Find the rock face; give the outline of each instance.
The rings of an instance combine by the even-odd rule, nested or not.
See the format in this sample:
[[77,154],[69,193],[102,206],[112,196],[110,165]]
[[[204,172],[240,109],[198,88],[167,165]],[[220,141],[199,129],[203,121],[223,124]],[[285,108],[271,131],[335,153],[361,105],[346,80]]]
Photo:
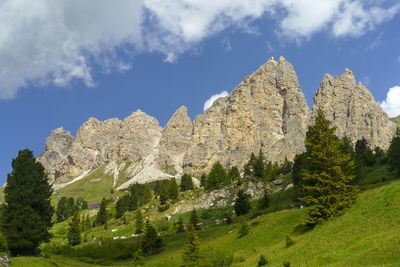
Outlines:
[[161,138],[158,147],[158,152],[157,163],[160,168],[165,170],[168,174],[174,175],[177,173],[181,173],[182,171],[183,160],[186,153],[189,142],[192,136],[193,128],[192,122],[187,114],[187,109],[184,105],[175,112],[165,127],[162,132]]
[[372,148],[379,147],[387,149],[390,143],[395,127],[394,123],[389,120],[388,116],[375,101],[375,99],[366,87],[360,82],[356,84],[354,75],[350,70],[346,69],[344,73],[339,77],[326,74],[320,85],[318,90],[314,96],[314,104],[312,114],[312,122],[316,115],[319,107],[325,112],[326,116],[332,123],[332,125],[337,127],[336,133],[340,138],[344,136],[349,137],[353,144],[358,140],[364,137]]
[[227,168],[237,166],[241,169],[248,160],[251,153],[262,150],[267,160],[280,162],[285,158],[292,159],[295,155],[304,151],[304,140],[308,126],[312,124],[318,108],[322,109],[337,128],[338,137],[348,136],[354,143],[363,137],[367,139],[371,147],[388,148],[395,126],[376,103],[372,95],[361,83],[357,84],[351,71],[347,70],[339,78],[326,74],[314,98],[314,106],[311,114],[299,85],[296,74],[291,64],[281,57],[278,62],[272,58],[252,74],[244,79],[228,96],[216,100],[210,108],[196,117],[193,124],[188,116],[186,107],[182,106],[173,115],[165,127],[161,127],[156,119],[138,110],[122,121],[115,118],[102,122],[92,117],[80,127],[75,138],[62,128],[55,129],[46,140],[46,151],[36,159],[44,165],[56,189],[83,178],[93,168],[107,164],[103,171],[114,178],[113,188],[122,189],[135,182],[143,183],[174,176],[179,179],[184,171],[196,176],[209,171],[214,162],[219,161]]
[[272,58],[251,75],[247,77],[233,90],[229,96],[216,100],[212,106],[202,114],[195,118],[193,134],[184,161],[184,167],[185,171],[196,174],[208,171],[215,161],[219,161],[226,167],[237,166],[241,168],[248,159],[251,153],[262,149],[268,160],[280,161],[287,157],[291,159],[302,150],[310,112],[298,82],[296,74],[291,64],[282,57],[277,62]]
[[79,128],[76,139],[68,132],[61,128],[54,130],[46,142],[46,151],[38,157],[38,161],[42,163],[48,172],[49,176],[52,181],[62,176],[76,176],[83,172],[106,163],[115,162],[125,162],[129,163],[141,161],[153,153],[160,139],[162,129],[157,120],[138,110],[128,117],[121,121],[115,118],[101,122],[92,117]]

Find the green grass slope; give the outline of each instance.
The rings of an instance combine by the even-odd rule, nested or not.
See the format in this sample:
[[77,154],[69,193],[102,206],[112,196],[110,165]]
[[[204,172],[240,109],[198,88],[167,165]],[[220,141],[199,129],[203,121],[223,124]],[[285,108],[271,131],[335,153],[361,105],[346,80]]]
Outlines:
[[[400,182],[396,181],[388,185],[365,192],[360,197],[354,205],[342,216],[331,220],[307,232],[302,232],[300,225],[306,213],[306,209],[290,210],[264,215],[249,221],[250,231],[248,235],[238,239],[237,234],[238,225],[228,225],[220,227],[215,227],[205,231],[201,234],[202,248],[205,255],[209,252],[209,248],[219,249],[218,255],[227,255],[232,254],[234,261],[233,266],[256,266],[259,258],[260,253],[264,254],[270,266],[282,266],[282,263],[288,261],[294,266],[399,266],[400,254],[398,250],[400,246],[400,189]],[[147,259],[147,266],[179,266],[181,258],[182,248],[185,238],[181,235],[165,238],[165,247],[163,252]],[[292,234],[297,241],[295,245],[287,248],[285,238],[287,234]]]

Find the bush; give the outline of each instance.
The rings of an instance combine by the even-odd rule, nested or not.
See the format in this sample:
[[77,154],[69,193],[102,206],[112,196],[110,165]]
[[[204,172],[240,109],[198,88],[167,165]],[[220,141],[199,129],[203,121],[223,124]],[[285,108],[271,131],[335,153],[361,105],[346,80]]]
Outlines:
[[260,258],[258,262],[258,266],[263,266],[267,264],[268,262],[265,258],[263,254],[260,254]]
[[238,233],[238,237],[240,238],[248,234],[249,232],[249,227],[248,225],[242,217],[240,220],[240,225]]
[[295,244],[296,242],[294,238],[290,235],[288,234],[286,237],[286,247],[289,247]]
[[291,265],[291,263],[289,262],[283,262],[283,266],[286,267],[290,267]]

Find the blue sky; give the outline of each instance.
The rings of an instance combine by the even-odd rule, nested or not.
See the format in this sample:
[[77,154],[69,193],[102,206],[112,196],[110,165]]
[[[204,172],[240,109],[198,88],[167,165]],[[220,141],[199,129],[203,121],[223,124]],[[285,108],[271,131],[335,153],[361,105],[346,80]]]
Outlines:
[[203,111],[203,105],[211,96],[225,91],[230,92],[245,76],[250,74],[271,57],[284,56],[294,67],[309,105],[325,73],[340,75],[346,67],[352,70],[358,81],[362,81],[375,97],[392,116],[400,114],[400,4],[394,0],[369,1],[345,0],[253,0],[242,1],[212,0],[153,0],[121,1],[93,0],[82,1],[74,0],[0,0],[0,120],[1,126],[0,183],[4,183],[7,173],[11,171],[11,161],[22,148],[30,148],[38,155],[45,150],[45,140],[51,130],[61,126],[75,134],[80,125],[92,116],[102,120],[114,117],[122,119],[139,109],[158,119],[163,127],[178,107],[185,104],[192,119]]

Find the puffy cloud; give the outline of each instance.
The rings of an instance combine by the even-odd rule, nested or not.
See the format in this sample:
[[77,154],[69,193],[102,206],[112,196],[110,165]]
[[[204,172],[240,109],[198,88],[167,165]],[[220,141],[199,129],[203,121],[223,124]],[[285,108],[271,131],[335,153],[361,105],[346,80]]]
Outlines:
[[205,102],[203,107],[203,111],[205,111],[213,105],[214,101],[218,99],[219,98],[228,96],[230,94],[226,91],[224,91],[218,94],[213,95],[206,101]]
[[383,110],[388,113],[389,117],[395,117],[399,115],[400,115],[400,86],[397,86],[390,88],[387,94],[386,99],[380,104]]
[[256,33],[260,31],[253,22],[266,18],[277,24],[276,33],[284,38],[305,39],[320,31],[325,30],[336,37],[349,36],[359,36],[383,22],[392,19],[399,11],[400,5],[382,8],[382,1],[338,0],[250,0],[244,1],[216,0],[121,0],[117,3],[106,0],[1,0],[0,8],[0,98],[11,98],[15,96],[19,88],[32,84],[53,84],[59,86],[66,86],[71,79],[80,79],[88,86],[95,86],[92,76],[93,65],[100,66],[107,72],[114,70],[121,71],[129,70],[132,63],[119,57],[121,51],[126,52],[129,58],[140,52],[162,52],[165,56],[165,61],[172,62],[182,53],[192,48],[200,42],[228,28],[237,29],[250,33]]

